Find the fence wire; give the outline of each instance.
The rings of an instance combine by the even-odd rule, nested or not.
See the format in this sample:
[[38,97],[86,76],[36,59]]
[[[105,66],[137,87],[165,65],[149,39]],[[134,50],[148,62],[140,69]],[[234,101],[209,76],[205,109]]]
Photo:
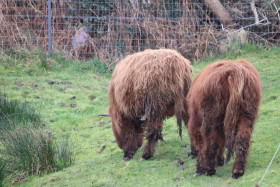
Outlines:
[[[244,43],[250,40],[261,42],[268,46],[280,44],[280,2],[273,0],[257,0],[253,1],[243,0],[219,0],[230,16],[230,23],[225,25],[206,4],[199,0],[190,1],[186,0],[169,1],[147,0],[72,0],[51,0],[51,14],[48,16],[48,0],[0,0],[0,49],[5,50],[13,50],[21,48],[43,48],[47,53],[49,45],[51,51],[58,51],[66,55],[82,58],[99,58],[108,66],[118,61],[126,55],[149,48],[170,48],[178,51],[189,59],[198,59],[210,53],[226,52],[233,41]],[[48,27],[51,31],[48,38]]]

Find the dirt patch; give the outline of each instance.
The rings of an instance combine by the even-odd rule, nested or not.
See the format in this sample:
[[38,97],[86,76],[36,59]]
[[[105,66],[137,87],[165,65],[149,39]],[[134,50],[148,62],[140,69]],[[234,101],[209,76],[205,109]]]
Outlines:
[[277,98],[277,96],[272,96],[268,99],[272,100],[276,100]]
[[88,98],[92,101],[97,97],[94,95],[90,95]]
[[182,168],[183,171],[185,169],[184,160],[183,162],[180,158],[177,162],[178,167]]
[[72,108],[75,108],[76,106],[76,104],[70,104],[71,109]]
[[40,85],[38,84],[34,84],[31,86],[35,89],[41,88],[40,87]]
[[78,97],[74,96],[70,98],[70,100],[74,100]]
[[61,92],[63,92],[69,87],[65,86],[61,88],[59,88],[60,93]]
[[176,178],[172,179],[174,182],[184,180],[184,177],[179,177],[181,178]]
[[25,84],[20,81],[16,81],[15,84],[19,87],[25,87],[27,85]]
[[50,85],[55,85],[53,84],[58,85],[72,85],[72,83],[67,81],[58,81],[46,80],[46,82]]
[[57,106],[64,107],[66,106],[66,104],[62,102],[57,104],[59,105]]
[[97,153],[100,154],[106,149],[106,148],[105,144],[104,146],[102,146],[101,150]]
[[50,85],[54,85],[56,83],[53,81],[49,80],[45,81]]

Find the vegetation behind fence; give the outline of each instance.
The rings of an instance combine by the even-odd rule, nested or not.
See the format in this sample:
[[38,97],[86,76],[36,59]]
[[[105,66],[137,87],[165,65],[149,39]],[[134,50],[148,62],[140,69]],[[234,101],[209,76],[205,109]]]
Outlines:
[[[58,50],[66,55],[82,58],[90,58],[95,57],[99,58],[109,67],[125,55],[148,48],[168,48],[175,49],[189,59],[198,59],[210,53],[226,52],[233,40],[243,43],[249,40],[261,41],[268,45],[279,44],[280,26],[280,5],[279,1],[269,0],[242,1],[232,0],[217,0],[229,15],[231,20],[225,24],[218,15],[205,0],[196,0],[192,1],[182,0],[173,1],[147,0],[136,1],[132,0],[87,0],[83,1],[77,0],[51,0],[51,24],[52,50]],[[38,0],[0,0],[0,48],[15,50],[23,47],[32,49],[38,47],[48,50],[48,1]]]

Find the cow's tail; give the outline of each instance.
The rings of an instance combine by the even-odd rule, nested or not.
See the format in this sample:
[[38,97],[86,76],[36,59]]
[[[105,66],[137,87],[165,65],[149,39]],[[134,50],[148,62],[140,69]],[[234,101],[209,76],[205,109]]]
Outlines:
[[174,108],[174,112],[177,120],[178,132],[181,139],[182,139],[182,119],[187,127],[188,119],[189,119],[187,111],[187,104],[185,100],[185,98],[183,95],[180,99],[179,98],[175,104]]
[[244,77],[242,71],[235,71],[228,76],[228,83],[229,93],[230,93],[228,105],[227,104],[226,111],[224,121],[224,129],[226,144],[227,151],[226,163],[230,161],[231,156],[233,153],[233,147],[235,139],[237,125],[239,114],[239,108],[242,101],[242,95],[244,87],[245,82]]

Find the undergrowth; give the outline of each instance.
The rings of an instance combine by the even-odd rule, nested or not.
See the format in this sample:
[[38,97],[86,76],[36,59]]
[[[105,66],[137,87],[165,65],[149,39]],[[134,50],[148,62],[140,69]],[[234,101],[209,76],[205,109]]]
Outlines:
[[5,172],[6,162],[2,159],[0,157],[0,187],[4,186],[3,185],[4,180],[5,176]]
[[27,104],[14,101],[10,101],[2,94],[0,97],[0,118],[1,122],[0,135],[0,185],[3,185],[4,177],[8,178],[6,181],[14,183],[20,181],[25,180],[28,175],[40,175],[51,172],[60,170],[73,164],[74,158],[72,149],[68,144],[68,140],[64,140],[63,142],[56,142],[55,138],[51,136],[51,132],[46,131],[41,125],[39,127],[40,119],[40,115],[31,107]]
[[36,48],[31,51],[27,49],[21,49],[5,51],[0,51],[1,59],[1,65],[6,68],[10,69],[11,68],[16,71],[20,70],[29,75],[37,75],[49,71],[59,71],[64,70],[69,68],[75,71],[92,71],[95,73],[100,74],[109,73],[113,71],[114,67],[113,65],[110,70],[101,60],[96,58],[87,60],[78,60],[61,55],[60,51],[55,52],[50,56],[40,49]]
[[29,126],[27,125],[39,126],[40,124],[40,116],[38,112],[27,104],[26,103],[22,104],[17,101],[8,101],[8,100],[5,95],[1,94],[0,95],[0,135],[3,130],[7,130],[15,128],[17,126]]

